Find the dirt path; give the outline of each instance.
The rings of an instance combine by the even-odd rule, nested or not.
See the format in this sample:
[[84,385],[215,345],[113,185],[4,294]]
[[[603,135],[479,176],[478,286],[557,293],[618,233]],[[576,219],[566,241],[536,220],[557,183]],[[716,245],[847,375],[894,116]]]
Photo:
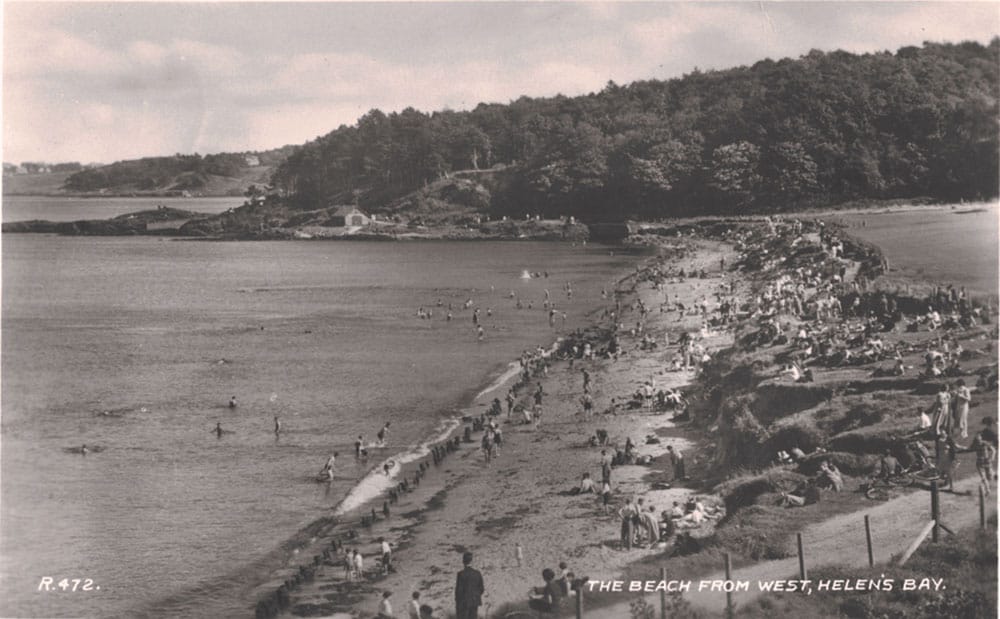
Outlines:
[[[873,541],[873,553],[876,564],[887,564],[893,556],[902,554],[930,519],[930,492],[916,491],[867,509],[834,517],[807,527],[802,533],[807,572],[818,567],[835,566],[862,567],[868,564],[864,528],[864,515],[870,516]],[[968,477],[955,484],[955,493],[941,492],[940,499],[942,522],[953,531],[978,525],[978,477]],[[792,558],[764,562],[733,570],[733,581],[749,581],[751,590],[732,594],[735,606],[744,605],[761,595],[757,582],[798,577],[799,567],[793,540]],[[683,595],[693,606],[715,613],[724,613],[726,600],[724,593],[704,591],[699,593],[697,580],[692,583],[692,591]],[[602,611],[606,617],[629,617],[629,599]],[[726,575],[721,570],[698,580],[724,580]],[[685,580],[684,574],[670,574],[668,566],[668,579]],[[995,503],[987,498],[987,510],[991,513],[996,510]],[[942,530],[941,536],[949,535]]]

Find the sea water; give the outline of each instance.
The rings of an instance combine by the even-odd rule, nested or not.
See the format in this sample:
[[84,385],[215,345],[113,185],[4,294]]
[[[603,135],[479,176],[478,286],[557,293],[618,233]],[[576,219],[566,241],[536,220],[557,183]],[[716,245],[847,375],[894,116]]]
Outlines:
[[832,218],[848,224],[850,233],[869,241],[880,247],[889,261],[892,275],[901,275],[909,279],[943,285],[965,286],[974,291],[996,295],[998,290],[998,248],[1000,244],[1000,210],[994,202],[884,213],[856,213]]
[[[0,510],[0,616],[203,616],[207,607],[220,616],[245,616],[255,600],[245,598],[248,569],[311,521],[348,508],[342,502],[375,463],[394,454],[414,456],[428,439],[447,430],[458,409],[503,373],[520,353],[583,324],[635,258],[602,246],[530,242],[192,242],[143,237],[89,238],[9,234],[3,236],[2,357],[2,506]],[[391,422],[388,446],[365,464],[355,463],[352,442],[361,434],[369,443],[385,421]],[[45,578],[92,580],[91,591],[38,590]],[[315,484],[314,476],[334,450],[340,452],[334,484]],[[568,318],[552,327],[542,305],[545,289]],[[486,339],[479,342],[466,301],[479,308]],[[416,316],[419,306],[434,312],[429,321]],[[85,443],[94,451],[85,456],[71,452]],[[281,435],[273,434],[275,415],[282,421]],[[230,432],[219,438],[213,431],[217,423]],[[525,307],[516,310],[511,291]],[[524,270],[544,276],[521,278]],[[572,300],[563,290],[572,281]],[[239,407],[226,406],[233,395]]]

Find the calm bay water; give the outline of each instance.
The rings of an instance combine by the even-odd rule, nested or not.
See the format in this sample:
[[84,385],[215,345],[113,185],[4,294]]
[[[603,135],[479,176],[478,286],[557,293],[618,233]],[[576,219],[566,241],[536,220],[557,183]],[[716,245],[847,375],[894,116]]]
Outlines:
[[[2,406],[2,528],[0,532],[0,616],[134,616],[158,607],[157,600],[195,589],[202,582],[239,582],[240,571],[336,505],[369,467],[353,463],[351,442],[360,433],[370,440],[384,421],[392,421],[391,450],[404,450],[428,437],[524,349],[556,338],[541,304],[546,287],[568,314],[566,330],[579,326],[634,258],[599,247],[549,243],[485,243],[187,242],[145,238],[69,238],[45,235],[3,235]],[[85,593],[37,591],[43,577],[92,579],[101,590]],[[330,489],[311,480],[333,449],[341,452],[338,478]],[[244,616],[252,599],[217,600],[220,594],[208,591],[216,613]],[[483,310],[487,339],[478,343],[469,311],[460,308],[468,297]],[[456,307],[451,323],[437,306],[432,321],[416,318],[417,307],[433,307],[437,298]],[[186,605],[171,607],[177,616],[202,616],[205,601],[194,591]],[[507,295],[513,289],[536,307],[517,311]],[[83,456],[68,451],[85,443],[104,450]],[[524,270],[549,272],[550,278],[520,279]],[[212,431],[217,421],[234,433],[218,438]],[[566,281],[574,283],[572,304],[561,293]],[[280,416],[285,432],[275,439],[273,416]],[[241,402],[234,412],[225,405],[232,394]]]
[[245,200],[240,197],[182,198],[74,198],[35,196],[4,196],[2,202],[2,222],[12,222],[39,219],[59,222],[95,219],[109,219],[123,214],[144,210],[155,209],[158,205],[210,214],[216,214],[241,205]]
[[911,279],[944,285],[952,284],[995,295],[998,290],[998,247],[1000,243],[1000,217],[997,204],[978,204],[974,205],[957,205],[951,208],[923,209],[891,213],[859,213],[832,218],[844,221],[852,226],[850,232],[879,246],[890,262],[890,266],[895,272]]

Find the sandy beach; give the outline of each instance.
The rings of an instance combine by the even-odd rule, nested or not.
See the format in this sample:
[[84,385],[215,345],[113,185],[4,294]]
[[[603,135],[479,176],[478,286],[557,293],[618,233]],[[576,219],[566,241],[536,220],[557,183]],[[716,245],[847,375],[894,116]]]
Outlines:
[[[747,257],[765,246],[737,240],[738,234],[712,232],[707,228],[671,235],[651,235],[640,242],[654,244],[658,251],[618,283],[617,298],[621,314],[594,316],[594,327],[581,335],[598,353],[606,349],[609,333],[616,332],[621,352],[571,360],[549,357],[548,367],[517,387],[517,407],[532,408],[535,391],[542,390],[541,423],[526,423],[518,412],[497,417],[504,441],[496,456],[488,464],[471,421],[484,415],[494,396],[503,402],[509,383],[483,395],[465,411],[472,436],[436,464],[431,458],[410,464],[403,476],[410,486],[394,500],[384,499],[391,515],[385,517],[380,501],[320,527],[289,553],[287,566],[253,592],[259,616],[374,616],[385,590],[400,617],[414,590],[438,617],[454,616],[454,575],[461,567],[461,554],[470,550],[487,586],[479,616],[533,616],[527,606],[530,588],[542,586],[542,568],[558,569],[561,562],[580,579],[658,578],[658,565],[687,578],[717,572],[722,551],[736,548],[734,564],[745,567],[767,557],[737,541],[740,527],[770,528],[770,553],[787,557],[795,530],[867,509],[871,502],[854,490],[877,460],[869,444],[853,450],[858,470],[842,468],[847,481],[841,493],[824,493],[824,502],[794,510],[772,507],[779,490],[770,486],[748,500],[757,510],[745,522],[731,501],[742,479],[760,471],[725,466],[733,448],[720,445],[719,420],[698,417],[714,405],[696,359],[690,369],[673,370],[681,334],[689,334],[706,363],[743,347],[735,345],[765,319],[733,310],[734,319],[708,325],[726,299],[742,308],[795,266],[780,258],[753,265]],[[790,346],[779,338],[752,351],[760,394],[770,393],[788,419],[815,413],[818,407],[847,405],[858,392],[878,391],[910,410],[930,400],[919,387],[897,385],[864,387],[879,361],[849,367],[813,368],[815,385],[800,385],[786,379],[781,367]],[[696,496],[708,513],[700,525],[678,520],[678,534],[664,543],[622,549],[618,511],[628,500],[639,498],[658,515]],[[572,492],[587,472],[600,488],[602,448],[589,440],[600,431],[608,433],[610,454],[632,441],[636,463],[611,468],[612,500],[607,514],[598,494]],[[968,349],[983,349],[964,370],[971,376],[995,361],[987,324],[956,333]],[[673,423],[674,410],[657,404],[657,398],[633,398],[648,381],[652,394],[677,389],[688,397],[692,423]],[[910,346],[903,362],[914,376],[922,366],[923,346],[935,333],[886,332],[887,343]],[[878,289],[868,274],[877,258],[841,255],[842,285]],[[587,593],[586,606],[594,616],[628,616],[632,595]],[[363,553],[370,576],[362,582],[348,582],[342,564],[343,548]],[[979,394],[969,428],[979,428],[979,419],[997,407],[995,390]],[[382,537],[392,545],[394,571],[381,575],[375,566]],[[800,230],[794,246],[806,254],[821,247],[820,234]],[[686,480],[676,479],[667,445],[685,454]],[[593,413],[583,412],[584,371],[589,375]],[[801,445],[814,454],[852,451],[832,445]],[[684,541],[712,539],[712,547],[683,551]],[[791,317],[779,331],[792,334],[807,321]],[[886,422],[895,429],[915,425],[902,415]],[[777,468],[801,479],[808,465]],[[801,392],[820,388],[830,391],[814,402]],[[700,606],[709,615],[718,610],[717,598]],[[974,465],[966,463],[960,475],[975,475]],[[789,448],[787,437],[766,445]],[[850,322],[844,314],[829,320],[831,324]],[[703,316],[697,308],[703,300],[709,308]],[[608,311],[617,309],[609,294]],[[783,436],[776,425],[771,438]]]

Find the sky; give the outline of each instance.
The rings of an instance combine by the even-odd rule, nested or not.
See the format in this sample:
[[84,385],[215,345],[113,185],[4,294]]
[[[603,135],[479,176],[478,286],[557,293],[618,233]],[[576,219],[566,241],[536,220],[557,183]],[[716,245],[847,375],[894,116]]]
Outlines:
[[875,52],[928,42],[986,42],[1000,34],[1000,2],[784,2],[592,3],[548,2],[448,3],[414,2],[397,3],[85,2],[63,3],[3,2],[3,160],[90,163],[178,153],[242,152],[307,142],[344,124],[351,125],[368,110],[398,111],[410,106],[422,111],[471,109],[481,102],[507,102],[522,96],[578,95],[601,90],[609,80],[622,84],[641,79],[670,79],[690,72],[752,64],[765,58],[800,57],[813,49]]

